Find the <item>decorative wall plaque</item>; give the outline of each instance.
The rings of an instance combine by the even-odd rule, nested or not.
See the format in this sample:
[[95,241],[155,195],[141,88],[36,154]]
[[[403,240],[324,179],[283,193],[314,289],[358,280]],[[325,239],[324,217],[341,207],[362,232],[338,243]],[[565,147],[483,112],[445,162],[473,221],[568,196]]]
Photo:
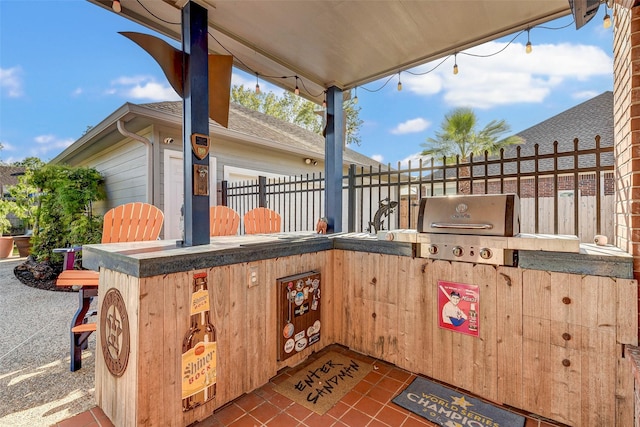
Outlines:
[[128,315],[124,301],[118,289],[110,288],[103,298],[102,306],[100,310],[100,328],[101,346],[104,360],[108,369],[113,376],[120,377],[126,371],[130,349],[130,332]]

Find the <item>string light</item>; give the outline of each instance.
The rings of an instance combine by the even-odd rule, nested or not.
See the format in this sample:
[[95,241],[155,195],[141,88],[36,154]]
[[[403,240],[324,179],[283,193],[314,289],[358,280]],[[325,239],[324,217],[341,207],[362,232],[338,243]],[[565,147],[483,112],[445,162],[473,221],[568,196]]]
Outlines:
[[358,103],[357,89],[358,89],[356,85],[355,90],[355,95],[353,99],[353,103],[356,104]]
[[400,78],[401,73],[398,73],[398,80],[397,89],[398,91],[402,91],[402,84]]
[[457,53],[454,54],[454,59],[453,74],[456,75],[458,74],[457,55]]
[[112,5],[112,10],[117,13],[120,13],[121,11],[121,5],[120,0],[113,0]]
[[256,81],[255,92],[256,94],[260,94],[261,90],[260,91],[259,80],[259,76],[257,72],[256,73]]
[[527,29],[527,42],[525,50],[526,53],[529,54],[532,52],[532,45],[530,41],[530,29]]
[[324,97],[322,105],[322,106],[325,110],[327,108],[326,91],[324,93]]
[[609,6],[608,1],[606,1],[605,4],[605,8],[606,12],[603,21],[603,27],[606,29],[610,28],[612,24],[610,15],[608,14]]
[[295,90],[294,91],[295,95],[299,95],[300,93],[300,91],[298,85],[298,76],[295,76],[296,82]]

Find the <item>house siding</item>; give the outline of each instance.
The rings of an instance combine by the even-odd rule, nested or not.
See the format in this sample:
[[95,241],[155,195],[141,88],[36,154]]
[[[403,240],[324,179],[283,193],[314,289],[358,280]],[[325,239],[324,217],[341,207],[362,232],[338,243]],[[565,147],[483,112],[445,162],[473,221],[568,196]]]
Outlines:
[[147,172],[148,168],[147,149],[141,142],[126,139],[120,143],[103,151],[98,155],[89,158],[77,166],[92,167],[99,171],[105,179],[106,202],[96,204],[96,210],[102,213],[111,208],[128,202],[147,201]]

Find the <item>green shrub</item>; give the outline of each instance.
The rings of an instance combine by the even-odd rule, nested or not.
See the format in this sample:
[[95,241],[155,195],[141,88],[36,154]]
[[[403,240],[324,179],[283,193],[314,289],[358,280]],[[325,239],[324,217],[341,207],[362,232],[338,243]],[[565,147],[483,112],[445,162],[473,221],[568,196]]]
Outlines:
[[34,171],[30,179],[30,183],[39,189],[36,229],[32,238],[33,247],[32,253],[38,261],[48,259],[54,262],[60,262],[63,255],[52,252],[56,248],[62,248],[82,244],[99,243],[101,239],[102,225],[102,218],[93,214],[92,209],[93,202],[105,199],[103,179],[100,173],[93,168],[73,167],[58,165],[46,165]]

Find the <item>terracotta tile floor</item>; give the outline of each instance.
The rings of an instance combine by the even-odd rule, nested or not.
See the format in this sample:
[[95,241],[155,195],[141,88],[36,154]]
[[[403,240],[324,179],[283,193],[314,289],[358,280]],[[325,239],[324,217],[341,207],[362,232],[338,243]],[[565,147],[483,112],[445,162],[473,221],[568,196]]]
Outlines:
[[[304,365],[293,368],[286,368],[264,386],[240,397],[214,412],[210,417],[194,425],[193,427],[252,427],[257,426],[280,427],[298,426],[317,427],[389,427],[421,427],[438,426],[390,402],[397,393],[411,383],[416,375],[389,364],[354,352],[339,346],[332,346],[312,356]],[[375,365],[373,370],[324,415],[319,415],[285,397],[274,390],[274,385],[286,379],[291,373],[316,359],[323,352],[329,349],[343,353],[354,359],[366,361]],[[103,427],[114,426],[100,409],[96,407],[88,411],[58,423],[53,427]],[[522,414],[526,416],[526,427],[557,427],[561,424],[553,424]]]

